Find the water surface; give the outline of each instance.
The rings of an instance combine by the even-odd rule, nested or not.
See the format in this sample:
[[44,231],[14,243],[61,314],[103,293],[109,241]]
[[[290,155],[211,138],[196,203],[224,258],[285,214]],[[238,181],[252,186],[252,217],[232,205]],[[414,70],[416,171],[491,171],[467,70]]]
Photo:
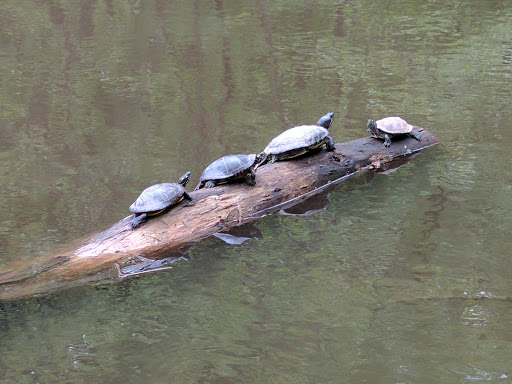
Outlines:
[[[366,120],[396,114],[435,133],[442,144],[423,152],[393,173],[361,176],[340,184],[330,195],[328,208],[307,216],[273,214],[256,223],[257,238],[235,247],[212,237],[189,249],[188,260],[175,263],[173,270],[107,285],[81,287],[45,297],[0,304],[0,379],[4,382],[305,383],[400,383],[509,382],[512,371],[510,280],[512,268],[508,235],[512,229],[512,175],[510,157],[512,142],[512,9],[506,2],[410,1],[262,1],[108,1],[72,2],[7,0],[0,4],[0,264],[27,258],[112,224],[129,213],[127,208],[144,188],[156,182],[174,181],[187,170],[193,171],[192,186],[207,163],[228,153],[259,152],[278,132],[295,125],[314,122],[329,110],[337,115],[331,131],[336,142],[364,137]],[[462,298],[465,292],[493,295],[496,299],[476,301]]]

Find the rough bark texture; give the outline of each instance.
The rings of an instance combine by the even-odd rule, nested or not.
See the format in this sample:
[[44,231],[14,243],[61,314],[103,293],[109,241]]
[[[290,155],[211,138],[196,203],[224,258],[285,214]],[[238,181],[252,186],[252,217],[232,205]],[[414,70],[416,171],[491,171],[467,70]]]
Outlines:
[[283,208],[300,202],[364,169],[380,168],[391,161],[414,153],[437,143],[436,137],[428,131],[415,127],[422,134],[422,142],[412,138],[396,139],[389,148],[385,148],[380,140],[365,138],[337,144],[334,153],[323,150],[318,153],[289,161],[278,162],[260,167],[256,175],[256,186],[252,187],[245,184],[232,184],[191,192],[192,202],[184,200],[168,212],[153,218],[133,231],[128,224],[131,216],[126,217],[111,227],[91,236],[77,245],[65,251],[56,252],[50,255],[41,255],[21,263],[11,265],[0,272],[0,301],[48,293],[65,288],[116,277],[115,264],[138,254],[151,258],[157,258],[170,252],[184,250],[192,244],[217,232],[221,232],[252,221]]

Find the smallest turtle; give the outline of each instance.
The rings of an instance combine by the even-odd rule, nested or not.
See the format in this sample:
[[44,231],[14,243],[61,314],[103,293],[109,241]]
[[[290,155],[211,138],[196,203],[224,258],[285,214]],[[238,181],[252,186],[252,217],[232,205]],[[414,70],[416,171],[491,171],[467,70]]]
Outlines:
[[145,189],[136,200],[129,208],[132,213],[134,213],[134,217],[130,222],[130,224],[133,229],[138,227],[150,216],[158,215],[167,209],[177,204],[184,198],[188,200],[193,200],[184,188],[190,179],[191,173],[189,170],[179,179],[177,183],[162,183],[153,185]]
[[413,132],[413,126],[407,123],[406,121],[399,117],[388,117],[377,121],[370,119],[367,124],[367,130],[370,135],[375,138],[384,139],[384,146],[388,148],[391,144],[391,138],[408,135],[421,142],[421,135],[417,132]]

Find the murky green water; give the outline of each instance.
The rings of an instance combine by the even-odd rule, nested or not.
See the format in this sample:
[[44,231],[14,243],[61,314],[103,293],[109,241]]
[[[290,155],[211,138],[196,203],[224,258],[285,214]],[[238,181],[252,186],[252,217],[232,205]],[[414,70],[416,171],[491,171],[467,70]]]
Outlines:
[[[190,249],[187,261],[177,262],[172,270],[108,285],[82,287],[46,297],[0,304],[0,381],[8,383],[92,382],[213,383],[422,383],[509,382],[512,375],[512,315],[510,302],[512,266],[509,234],[512,230],[512,108],[512,7],[505,1],[341,1],[101,1],[3,1],[0,5],[0,262],[5,263],[46,251],[119,220],[142,189],[156,182],[175,180],[187,169],[193,170],[193,185],[206,163],[228,153],[260,151],[275,134],[294,125],[313,122],[330,109],[337,115],[331,134],[337,142],[363,137],[367,118],[397,114],[434,132],[442,144],[422,153],[393,173],[361,176],[341,184],[330,195],[328,209],[311,216],[273,215],[255,223],[260,238],[234,247],[212,237]],[[497,299],[476,301],[459,298],[464,292],[493,294]]]

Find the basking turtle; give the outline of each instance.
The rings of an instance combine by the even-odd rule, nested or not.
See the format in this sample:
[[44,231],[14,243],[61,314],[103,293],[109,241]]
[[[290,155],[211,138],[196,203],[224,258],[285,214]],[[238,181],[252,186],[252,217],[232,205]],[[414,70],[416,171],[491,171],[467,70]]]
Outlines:
[[335,148],[333,139],[329,135],[328,129],[332,123],[335,113],[329,112],[318,120],[317,125],[304,125],[291,128],[283,132],[272,140],[263,151],[260,165],[264,164],[268,159],[272,162],[297,157],[321,147],[324,143],[328,151],[333,151]]
[[194,190],[202,189],[203,187],[210,188],[214,187],[219,184],[228,183],[245,179],[248,185],[255,185],[255,165],[261,160],[260,155],[252,154],[237,154],[235,155],[227,155],[213,162],[205,168],[200,178],[200,181]]
[[419,141],[421,141],[421,135],[417,132],[413,132],[413,126],[409,124],[404,120],[399,117],[389,117],[376,121],[369,119],[367,125],[367,131],[375,138],[384,139],[384,146],[388,148],[391,144],[391,138],[401,136],[408,135],[414,138]]
[[161,213],[168,208],[178,203],[184,198],[189,200],[193,200],[184,188],[190,179],[191,172],[189,170],[179,179],[177,183],[162,183],[153,185],[145,189],[130,207],[130,211],[134,213],[134,217],[130,222],[131,227],[135,228],[142,224],[150,216],[156,215]]

